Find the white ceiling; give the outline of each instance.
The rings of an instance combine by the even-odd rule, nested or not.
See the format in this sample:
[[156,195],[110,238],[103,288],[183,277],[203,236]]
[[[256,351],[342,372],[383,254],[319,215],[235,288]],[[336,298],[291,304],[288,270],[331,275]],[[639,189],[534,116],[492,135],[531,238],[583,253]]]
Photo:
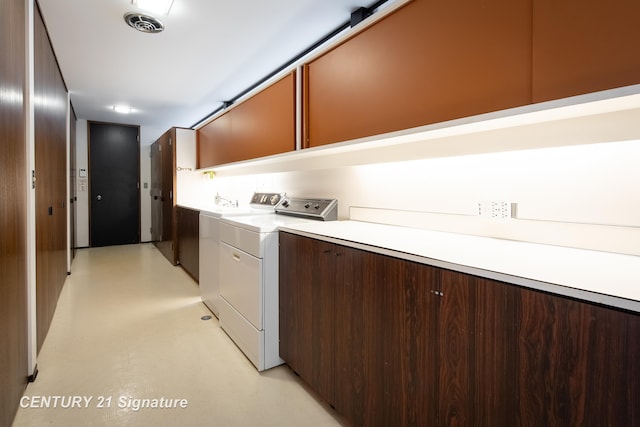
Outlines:
[[[38,0],[64,78],[78,119],[141,125],[141,144],[150,144],[171,126],[190,127],[219,107],[223,101],[230,100],[281,66],[333,30],[348,21],[352,12],[362,6],[370,6],[374,0],[175,0],[169,16],[153,15],[165,24],[165,31],[157,34],[142,33],[128,26],[122,18],[127,11],[142,12],[128,0]],[[134,109],[133,114],[123,115],[110,109],[116,104],[126,104]]]

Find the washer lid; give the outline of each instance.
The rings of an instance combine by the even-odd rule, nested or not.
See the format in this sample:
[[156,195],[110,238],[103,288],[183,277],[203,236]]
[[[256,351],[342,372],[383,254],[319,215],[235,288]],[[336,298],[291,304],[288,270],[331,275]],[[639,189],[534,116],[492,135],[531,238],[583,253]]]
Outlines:
[[268,215],[238,216],[226,217],[222,216],[221,222],[226,223],[241,228],[260,233],[265,233],[277,231],[279,227],[290,225],[296,223],[306,222],[310,219],[281,215],[272,214]]

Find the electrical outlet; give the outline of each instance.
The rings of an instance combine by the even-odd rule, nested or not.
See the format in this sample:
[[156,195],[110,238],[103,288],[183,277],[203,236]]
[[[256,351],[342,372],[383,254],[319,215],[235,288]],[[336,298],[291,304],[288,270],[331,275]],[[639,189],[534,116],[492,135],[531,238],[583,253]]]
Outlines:
[[503,201],[482,201],[478,203],[478,215],[487,218],[503,219],[512,218],[515,216],[515,210],[516,204],[514,203]]

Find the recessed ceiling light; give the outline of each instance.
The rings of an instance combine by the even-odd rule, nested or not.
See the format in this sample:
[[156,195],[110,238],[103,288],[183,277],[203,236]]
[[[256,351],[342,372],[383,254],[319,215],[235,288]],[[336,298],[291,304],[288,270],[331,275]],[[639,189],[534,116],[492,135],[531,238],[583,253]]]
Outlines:
[[132,112],[133,111],[131,107],[119,105],[115,105],[111,108],[116,112],[124,114],[128,114]]
[[173,0],[132,0],[132,3],[142,9],[152,12],[167,15],[172,7]]

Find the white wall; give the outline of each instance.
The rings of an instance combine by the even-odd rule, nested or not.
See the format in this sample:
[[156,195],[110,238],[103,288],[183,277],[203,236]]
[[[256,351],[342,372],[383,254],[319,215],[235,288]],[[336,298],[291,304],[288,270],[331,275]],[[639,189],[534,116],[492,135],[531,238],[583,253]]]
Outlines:
[[[178,203],[195,207],[212,203],[216,193],[247,205],[253,191],[287,192],[291,196],[327,197],[339,199],[339,218],[351,218],[440,230],[640,255],[640,169],[636,166],[640,155],[640,140],[492,153],[302,171],[253,174],[225,177],[223,172],[211,181],[201,172],[179,171],[178,176],[181,190],[178,195]],[[149,146],[143,146],[141,155],[142,241],[150,240],[150,213],[149,180]],[[504,200],[517,203],[516,218],[509,220],[486,220],[477,215],[477,203],[484,200]],[[88,221],[87,194],[78,178],[77,246],[88,246]],[[77,169],[87,168],[86,149],[86,121],[79,120],[77,132]]]
[[89,247],[89,209],[88,205],[89,191],[88,168],[88,129],[86,120],[77,120],[76,125],[76,184],[77,200],[76,211],[75,247]]
[[[212,201],[217,191],[226,198],[237,199],[246,204],[254,191],[285,191],[292,196],[327,197],[339,200],[339,217],[447,231],[640,255],[640,168],[636,165],[640,155],[640,140],[629,141],[449,157],[294,172],[285,172],[225,177],[221,175],[209,181],[202,175],[200,184],[193,187],[202,200]],[[478,201],[503,200],[517,203],[516,217],[508,220],[488,219],[478,216]]]
[[[179,192],[177,198],[179,204],[196,208],[212,204],[217,193],[246,206],[253,192],[285,192],[292,196],[338,198],[340,219],[352,219],[539,243],[640,255],[640,169],[636,166],[640,155],[640,84],[614,93],[604,92],[440,124],[416,131],[410,130],[389,138],[370,138],[366,142],[338,144],[334,147],[307,150],[218,168],[214,179],[209,179],[200,171],[191,171],[191,163],[177,172]],[[514,202],[517,206],[514,218],[502,220],[478,216],[478,203],[487,200]],[[78,169],[83,165],[81,140],[86,137],[86,122],[78,124]],[[142,231],[149,231],[150,216],[145,207]],[[144,165],[142,183],[148,182],[149,167]],[[144,147],[142,159],[149,163],[148,147]],[[79,211],[78,223],[81,228],[83,217]],[[142,197],[149,203],[147,188]]]

